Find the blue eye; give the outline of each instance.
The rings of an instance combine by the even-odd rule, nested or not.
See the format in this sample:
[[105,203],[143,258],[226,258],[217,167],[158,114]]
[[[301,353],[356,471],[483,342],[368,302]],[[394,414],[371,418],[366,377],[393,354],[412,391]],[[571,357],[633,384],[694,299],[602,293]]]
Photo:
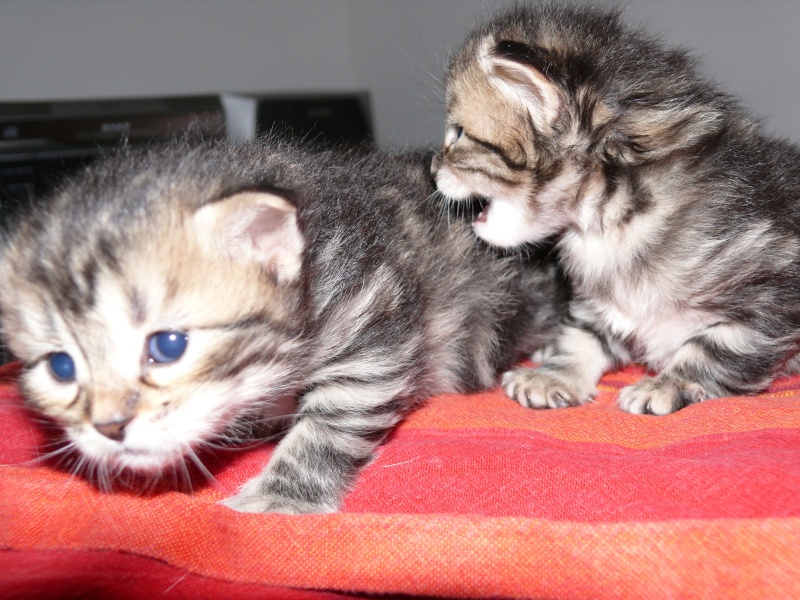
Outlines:
[[463,135],[464,129],[464,128],[460,126],[457,126],[455,130],[455,134],[456,140],[461,139],[459,138]]
[[72,382],[75,378],[76,372],[75,363],[68,353],[61,352],[57,352],[50,355],[48,359],[49,368],[54,378],[61,382]]
[[152,334],[149,339],[148,344],[149,362],[162,363],[169,363],[178,360],[184,353],[188,343],[188,334],[178,331],[163,331]]

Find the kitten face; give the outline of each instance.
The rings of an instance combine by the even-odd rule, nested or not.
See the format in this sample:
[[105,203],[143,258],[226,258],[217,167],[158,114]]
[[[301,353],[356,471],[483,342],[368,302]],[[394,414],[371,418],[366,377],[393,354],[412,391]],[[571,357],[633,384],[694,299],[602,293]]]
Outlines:
[[478,195],[489,202],[474,224],[475,234],[496,246],[511,247],[542,239],[564,228],[567,222],[564,206],[578,179],[577,172],[555,142],[561,135],[558,131],[559,108],[563,101],[556,88],[538,77],[535,71],[496,55],[492,37],[468,46],[462,61],[452,64],[447,83],[448,125],[441,155],[435,169],[437,186],[444,195],[453,200],[464,200]]
[[[31,404],[64,426],[69,441],[101,472],[122,469],[157,474],[225,431],[255,407],[277,417],[291,411],[292,369],[284,363],[297,346],[294,336],[294,281],[299,270],[300,239],[293,227],[294,210],[280,198],[262,194],[242,194],[200,208],[154,219],[125,242],[101,254],[93,244],[76,244],[77,250],[65,256],[54,256],[22,241],[11,248],[9,259],[17,264],[33,264],[29,270],[6,269],[6,283],[2,296],[6,333],[15,354],[26,363],[22,385]],[[86,267],[68,280],[72,292],[57,284],[70,263]],[[267,257],[259,245],[267,236],[282,241]],[[278,215],[272,229],[264,224],[263,214]],[[268,397],[273,406],[258,403],[258,397]],[[69,302],[79,289],[83,297]],[[36,285],[43,279],[56,285]]]
[[[484,197],[490,204],[473,226],[477,235],[494,245],[508,247],[536,241],[574,226],[583,232],[607,227],[605,215],[598,221],[596,206],[614,193],[619,173],[650,165],[682,152],[703,152],[710,148],[706,142],[723,129],[729,111],[735,110],[730,101],[711,91],[692,74],[693,62],[684,52],[662,50],[635,31],[625,31],[617,13],[607,13],[584,7],[544,3],[535,7],[515,7],[471,34],[452,60],[446,76],[447,132],[441,154],[434,169],[438,188],[446,197],[458,201],[474,196]],[[627,205],[614,218],[623,220],[630,217]],[[646,69],[641,62],[642,55],[652,55]],[[613,201],[609,206],[611,212],[619,210]],[[643,194],[638,202],[648,204]]]

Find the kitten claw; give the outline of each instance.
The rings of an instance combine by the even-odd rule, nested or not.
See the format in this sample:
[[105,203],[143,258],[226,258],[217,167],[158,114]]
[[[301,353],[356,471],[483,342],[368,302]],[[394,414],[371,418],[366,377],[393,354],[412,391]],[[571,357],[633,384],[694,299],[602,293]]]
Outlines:
[[627,412],[634,414],[664,415],[673,413],[691,404],[703,401],[710,397],[702,387],[696,383],[667,378],[656,378],[646,377],[634,385],[623,388],[620,393],[617,402],[620,407]]
[[563,408],[579,405],[591,400],[595,394],[595,390],[584,391],[578,390],[565,383],[550,371],[539,369],[522,368],[509,371],[503,374],[501,384],[507,395],[523,406],[530,408]]

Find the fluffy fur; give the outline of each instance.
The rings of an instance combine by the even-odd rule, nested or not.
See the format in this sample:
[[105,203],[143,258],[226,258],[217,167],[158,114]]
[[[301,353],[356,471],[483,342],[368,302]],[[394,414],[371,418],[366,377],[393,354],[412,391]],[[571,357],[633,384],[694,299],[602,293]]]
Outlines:
[[729,394],[752,394],[764,389],[780,373],[795,370],[800,332],[800,151],[785,141],[769,138],[737,102],[701,76],[691,56],[623,23],[618,12],[569,5],[545,4],[510,8],[473,31],[452,60],[446,77],[448,126],[444,147],[434,167],[438,188],[452,200],[483,196],[489,204],[473,225],[477,235],[496,246],[515,247],[558,234],[557,251],[575,295],[554,356],[537,369],[519,369],[503,375],[507,394],[530,407],[555,407],[580,404],[594,397],[596,382],[606,369],[633,361],[644,362],[658,374],[620,392],[619,404],[632,413],[668,414],[694,402]]
[[[238,511],[304,513],[335,511],[360,467],[370,461],[379,442],[410,409],[431,394],[472,390],[495,385],[497,371],[545,340],[557,320],[563,294],[552,265],[502,255],[477,243],[466,221],[448,217],[428,198],[433,191],[429,157],[360,151],[315,153],[282,143],[265,141],[251,144],[175,143],[142,151],[128,151],[97,164],[65,186],[42,209],[20,222],[2,257],[2,324],[9,347],[25,363],[21,386],[31,404],[61,425],[84,470],[107,486],[117,474],[131,472],[158,477],[220,440],[235,440],[276,419],[288,419],[290,426],[263,472],[224,503]],[[183,351],[159,349],[163,331],[188,340]]]

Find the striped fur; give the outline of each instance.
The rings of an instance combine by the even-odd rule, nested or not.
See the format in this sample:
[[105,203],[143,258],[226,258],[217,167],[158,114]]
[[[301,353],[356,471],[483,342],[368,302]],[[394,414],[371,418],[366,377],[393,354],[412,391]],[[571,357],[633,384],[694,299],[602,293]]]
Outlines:
[[478,236],[499,247],[517,247],[555,235],[560,260],[575,292],[568,319],[553,355],[537,370],[514,370],[503,375],[506,392],[525,406],[550,407],[580,404],[592,398],[598,378],[610,367],[639,360],[659,374],[621,392],[618,403],[629,412],[665,414],[710,397],[761,392],[779,374],[796,368],[800,328],[800,150],[783,140],[769,138],[738,103],[700,75],[691,56],[623,24],[619,13],[582,6],[546,3],[509,8],[475,30],[454,57],[447,72],[448,134],[433,169],[441,192],[456,201],[482,195],[488,204],[473,226]]
[[[408,411],[431,394],[472,390],[495,385],[497,371],[551,336],[563,300],[553,265],[501,254],[476,241],[466,220],[448,217],[428,198],[433,191],[429,157],[361,151],[316,153],[273,140],[241,145],[178,142],[142,151],[125,151],[94,166],[61,189],[45,207],[22,222],[2,255],[2,324],[8,344],[25,365],[22,386],[31,404],[61,424],[87,470],[108,487],[118,473],[134,472],[156,477],[197,459],[196,452],[223,441],[234,441],[278,420],[291,424],[265,471],[224,503],[240,511],[301,513],[335,511],[361,466],[370,461],[379,442]],[[150,341],[155,332],[176,330],[189,336],[185,353],[173,362],[154,362]],[[49,363],[54,354],[67,352],[75,362],[75,380],[58,382]]]

